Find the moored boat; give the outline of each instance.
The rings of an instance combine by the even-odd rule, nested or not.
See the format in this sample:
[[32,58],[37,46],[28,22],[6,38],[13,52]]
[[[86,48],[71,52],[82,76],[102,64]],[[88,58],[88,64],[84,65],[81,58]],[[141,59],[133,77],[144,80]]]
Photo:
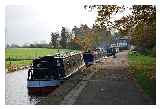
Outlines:
[[28,71],[27,85],[29,93],[34,94],[44,93],[46,94],[51,92],[63,82],[65,78],[71,75],[77,71],[78,69],[79,68],[83,66],[83,61],[82,54],[80,53],[70,53],[62,56],[58,55],[54,56],[46,56],[39,58],[34,59],[31,67]]

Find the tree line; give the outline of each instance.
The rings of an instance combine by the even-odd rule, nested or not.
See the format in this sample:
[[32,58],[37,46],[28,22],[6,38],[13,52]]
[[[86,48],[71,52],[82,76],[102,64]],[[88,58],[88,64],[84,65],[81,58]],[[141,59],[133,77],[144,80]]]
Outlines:
[[50,46],[53,48],[62,48],[77,49],[85,51],[91,49],[95,48],[101,45],[101,43],[105,41],[107,42],[107,41],[111,36],[111,32],[109,31],[96,31],[95,25],[94,25],[91,27],[90,27],[86,24],[81,24],[80,27],[75,26],[73,27],[71,32],[68,32],[66,28],[64,27],[63,26],[60,34],[56,32],[51,32],[51,39]]
[[[87,10],[92,10],[96,9],[98,14],[97,17],[95,24],[97,30],[102,30],[106,29],[111,30],[115,29],[119,31],[117,32],[123,36],[127,35],[131,36],[131,40],[132,44],[136,46],[137,51],[144,53],[151,50],[154,54],[155,56],[156,40],[156,6],[154,5],[132,5],[131,7],[123,6],[125,5],[120,6],[116,5],[86,5],[83,7]],[[117,14],[121,14],[123,15],[121,18],[113,20],[113,18],[115,18]],[[130,10],[132,12],[127,15],[123,14],[128,11],[126,10]]]
[[42,43],[34,43],[21,45],[16,44],[12,43],[14,44],[6,44],[6,47],[4,48],[49,48],[49,44],[48,43],[44,43],[40,42]]
[[96,47],[101,45],[101,42],[104,42],[111,38],[111,32],[109,31],[96,31],[96,28],[94,24],[92,27],[90,27],[86,24],[81,24],[79,27],[75,26],[69,32],[68,28],[64,27],[62,27],[61,32],[51,32],[50,34],[50,38],[51,38],[49,43],[43,43],[45,42],[37,43],[33,43],[21,45],[21,46],[17,44],[8,44],[7,43],[6,48],[53,48],[57,49],[59,48],[70,49],[83,50],[87,50],[91,49],[96,48]]
[[[99,46],[104,42],[109,45],[115,37],[120,36],[118,37],[125,36],[131,36],[131,43],[136,46],[136,50],[143,53],[148,53],[148,51],[152,52],[155,56],[156,49],[155,51],[156,45],[156,7],[153,5],[132,5],[131,7],[123,6],[125,5],[120,6],[116,5],[86,5],[83,7],[87,10],[91,10],[96,9],[98,14],[95,23],[90,29],[86,24],[79,26],[81,27],[76,27],[76,26],[72,29],[72,37],[70,37],[71,34],[68,34],[65,29],[66,28],[62,28],[61,34],[60,47],[65,48],[63,47],[67,47],[85,50],[94,48]],[[51,42],[55,41],[54,38],[56,39],[57,34],[53,34],[51,35],[55,37],[53,38],[52,38]],[[123,16],[117,19],[117,18],[116,17],[117,14],[122,14]],[[128,9],[131,13],[127,15],[123,14],[126,13]],[[111,36],[111,31],[115,31],[115,30],[119,32],[113,32],[116,34],[112,35]],[[57,43],[51,43],[56,47]],[[112,19],[116,18],[115,20]],[[74,32],[74,37],[73,35]]]

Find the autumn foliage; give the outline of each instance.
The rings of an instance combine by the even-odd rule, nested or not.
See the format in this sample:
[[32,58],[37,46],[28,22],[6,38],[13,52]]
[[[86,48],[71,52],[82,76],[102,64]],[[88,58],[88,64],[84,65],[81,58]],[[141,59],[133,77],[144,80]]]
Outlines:
[[79,36],[75,36],[75,37],[72,41],[77,44],[80,45],[82,51],[86,51],[90,49],[92,49],[92,47],[94,40],[95,36],[94,38],[94,33],[92,32],[87,32],[87,34],[86,32],[82,38]]

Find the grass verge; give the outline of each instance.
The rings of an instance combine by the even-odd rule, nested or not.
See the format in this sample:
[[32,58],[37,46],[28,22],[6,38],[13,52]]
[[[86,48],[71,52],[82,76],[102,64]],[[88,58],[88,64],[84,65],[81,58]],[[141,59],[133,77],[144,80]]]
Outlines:
[[129,64],[129,69],[131,73],[133,73],[134,76],[137,82],[142,88],[144,92],[144,94],[148,95],[154,100],[156,100],[156,58],[151,56],[146,56],[139,53],[135,53],[129,52],[128,58]]

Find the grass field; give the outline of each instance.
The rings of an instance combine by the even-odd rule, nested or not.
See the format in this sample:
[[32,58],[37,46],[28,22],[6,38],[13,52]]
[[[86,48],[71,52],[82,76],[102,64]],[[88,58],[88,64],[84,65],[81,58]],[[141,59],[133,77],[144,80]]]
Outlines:
[[151,97],[155,100],[156,96],[156,58],[151,56],[147,56],[137,53],[133,54],[129,53],[128,57],[129,61],[129,67],[130,71],[134,74],[135,78],[139,84],[143,89],[145,94],[150,96]]
[[[5,50],[7,51],[5,53],[6,65],[6,70],[7,68],[10,72],[11,71],[13,70],[14,72],[14,68],[13,67],[19,68],[23,66],[30,65],[32,63],[32,59],[36,58],[34,57],[39,57],[47,55],[56,55],[54,54],[58,53],[58,49],[54,49],[42,48],[9,48]],[[60,53],[68,51],[72,51],[68,49],[60,49],[60,51],[59,49]]]
[[[6,53],[5,57],[6,55],[6,58],[34,58],[35,57],[49,55],[47,54],[54,55],[56,53],[57,53],[58,50],[57,49],[53,49],[41,48],[10,48],[6,49],[6,50],[5,54]],[[67,49],[60,49],[60,52],[65,51],[70,51]]]

